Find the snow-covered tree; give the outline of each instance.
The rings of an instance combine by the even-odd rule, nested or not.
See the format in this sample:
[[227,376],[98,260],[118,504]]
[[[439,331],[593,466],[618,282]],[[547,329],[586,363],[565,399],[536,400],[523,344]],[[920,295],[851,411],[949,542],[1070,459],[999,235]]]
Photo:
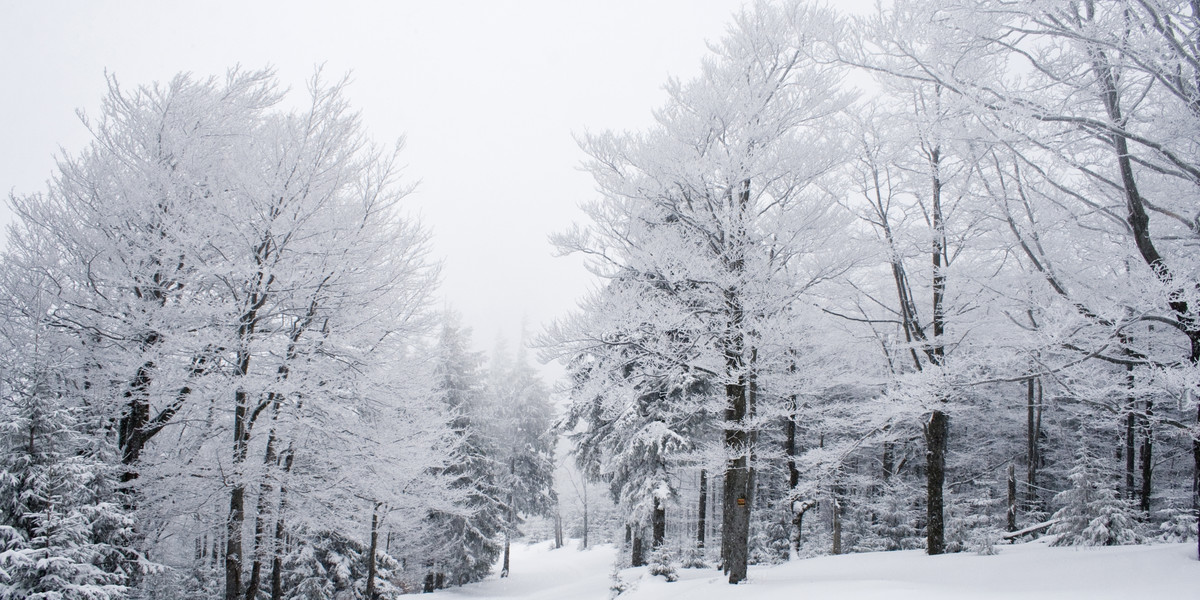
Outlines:
[[488,383],[492,404],[490,413],[492,434],[496,445],[494,458],[496,484],[507,507],[504,531],[504,553],[501,576],[506,577],[510,570],[510,539],[519,534],[522,516],[551,516],[557,501],[554,485],[556,432],[554,428],[555,415],[549,391],[529,362],[523,341],[514,359],[509,358],[501,345],[489,364]]
[[[831,126],[844,103],[835,70],[806,59],[800,49],[816,42],[812,33],[832,24],[829,14],[795,3],[777,7],[762,3],[740,14],[695,81],[669,83],[667,104],[657,112],[658,126],[643,134],[599,134],[583,139],[602,198],[585,207],[593,223],[558,239],[563,251],[578,251],[592,258],[592,270],[608,280],[626,280],[625,300],[611,309],[596,299],[585,310],[601,314],[565,323],[550,335],[568,355],[579,355],[597,347],[623,345],[642,371],[682,381],[702,375],[725,394],[723,445],[725,449],[723,553],[732,584],[745,578],[751,506],[760,373],[784,357],[762,353],[760,339],[774,328],[770,321],[801,300],[806,291],[841,271],[843,259],[817,250],[833,246],[839,227],[830,213],[837,206],[814,184],[841,160],[840,146]],[[624,321],[615,329],[601,326],[612,321]]]
[[454,444],[443,474],[450,479],[450,486],[464,495],[460,510],[435,512],[429,516],[439,550],[433,565],[435,586],[439,576],[449,585],[460,585],[480,580],[490,573],[502,550],[501,540],[508,514],[507,498],[498,484],[496,468],[497,442],[491,435],[488,398],[485,387],[482,353],[471,351],[470,331],[459,324],[453,315],[445,315],[438,343],[435,376],[437,381],[436,392],[451,414]]
[[79,355],[63,351],[45,318],[52,297],[38,289],[47,282],[42,274],[5,269],[0,308],[4,316],[0,331],[0,598],[7,600],[27,599],[106,600],[123,597],[141,568],[131,517],[116,490],[119,471],[114,463],[115,440],[102,429],[89,402],[90,392],[81,384]]

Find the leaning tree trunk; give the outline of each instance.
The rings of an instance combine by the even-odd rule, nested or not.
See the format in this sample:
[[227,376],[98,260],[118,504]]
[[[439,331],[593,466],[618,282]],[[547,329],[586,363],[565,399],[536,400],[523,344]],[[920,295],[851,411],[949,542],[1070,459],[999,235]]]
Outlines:
[[[1133,168],[1134,160],[1129,149],[1129,140],[1125,134],[1127,123],[1121,104],[1121,92],[1114,69],[1107,56],[1098,47],[1089,48],[1092,71],[1099,85],[1100,97],[1113,130],[1107,137],[1115,154],[1121,189],[1125,197],[1127,213],[1126,218],[1134,244],[1144,261],[1167,288],[1174,291],[1166,301],[1179,326],[1190,342],[1189,362],[1194,366],[1200,363],[1200,326],[1187,299],[1190,294],[1158,251],[1151,234],[1145,199],[1141,196]],[[1200,426],[1193,435],[1193,503],[1200,506]],[[1197,405],[1197,423],[1200,425],[1200,401]],[[1200,558],[1200,535],[1197,541],[1197,557]],[[1197,526],[1200,530],[1200,511],[1197,512]],[[1192,292],[1197,286],[1191,284]]]

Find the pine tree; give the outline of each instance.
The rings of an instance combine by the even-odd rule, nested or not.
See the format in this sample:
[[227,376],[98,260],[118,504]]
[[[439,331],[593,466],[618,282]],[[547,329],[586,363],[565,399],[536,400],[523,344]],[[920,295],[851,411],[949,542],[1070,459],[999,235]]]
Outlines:
[[1095,458],[1082,448],[1077,452],[1075,463],[1068,476],[1072,486],[1054,497],[1062,506],[1053,516],[1060,521],[1050,529],[1050,533],[1059,535],[1053,545],[1109,546],[1139,543],[1141,539],[1133,513],[1133,509],[1112,490],[1106,487],[1099,474],[1099,466]]
[[528,361],[523,345],[510,365],[501,347],[495,355],[489,373],[489,384],[492,397],[493,433],[497,443],[495,457],[496,479],[508,509],[505,527],[504,557],[501,576],[506,577],[509,571],[511,539],[519,535],[523,516],[550,516],[556,503],[554,483],[556,432],[553,425],[554,413],[548,390]]
[[[72,382],[63,377],[66,365],[42,355],[34,336],[34,344],[8,348],[0,420],[0,600],[108,600],[122,597],[138,564],[134,543],[132,518],[126,513],[114,488],[117,472],[111,459],[112,453],[101,433],[84,429],[86,409],[70,391]],[[32,359],[33,365],[12,362]],[[18,341],[9,336],[6,342]]]
[[447,583],[460,585],[480,580],[487,576],[501,553],[500,535],[504,529],[507,509],[501,489],[498,485],[495,464],[496,442],[490,435],[485,392],[482,376],[483,359],[481,353],[470,351],[470,330],[462,328],[453,316],[447,315],[443,324],[437,349],[437,392],[452,415],[451,425],[455,439],[452,454],[444,473],[453,489],[463,493],[462,512],[436,511],[429,516],[440,549],[434,562],[434,582],[440,573]]

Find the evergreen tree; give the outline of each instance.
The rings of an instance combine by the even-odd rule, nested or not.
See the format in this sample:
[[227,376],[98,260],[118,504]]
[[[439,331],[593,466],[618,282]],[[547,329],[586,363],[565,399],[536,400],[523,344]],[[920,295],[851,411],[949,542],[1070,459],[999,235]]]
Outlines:
[[455,439],[451,457],[443,474],[451,480],[450,486],[463,494],[461,512],[435,511],[429,516],[440,549],[433,565],[433,582],[440,574],[446,583],[459,585],[484,579],[501,553],[500,535],[504,528],[508,508],[497,480],[495,461],[496,443],[489,431],[486,398],[482,375],[483,359],[481,353],[470,350],[470,330],[460,326],[454,317],[448,315],[443,323],[438,345],[436,366],[437,392],[452,415],[451,425]]
[[1099,467],[1095,458],[1084,449],[1079,449],[1075,463],[1068,476],[1072,487],[1059,493],[1054,499],[1063,506],[1053,515],[1059,521],[1050,529],[1050,533],[1059,535],[1053,545],[1111,546],[1137,543],[1141,540],[1131,507],[1112,490],[1107,488],[1099,474]]
[[522,344],[513,363],[509,364],[501,348],[494,357],[489,376],[493,405],[494,435],[497,443],[495,459],[496,478],[507,506],[502,577],[508,576],[511,538],[518,535],[523,516],[550,516],[556,503],[554,484],[556,432],[554,428],[554,411],[547,388],[528,361]]
[[[115,489],[116,475],[110,439],[101,431],[88,431],[88,409],[82,401],[82,390],[74,386],[70,353],[52,354],[52,347],[44,344],[46,333],[37,314],[8,314],[0,339],[3,356],[0,408],[0,600],[107,600],[123,597],[138,564],[134,547],[133,522]],[[24,327],[21,320],[33,320],[34,326]]]

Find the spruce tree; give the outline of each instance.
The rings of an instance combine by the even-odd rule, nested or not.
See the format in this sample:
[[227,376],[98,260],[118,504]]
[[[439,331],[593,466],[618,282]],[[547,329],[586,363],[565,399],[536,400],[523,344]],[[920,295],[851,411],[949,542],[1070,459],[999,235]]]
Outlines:
[[435,583],[439,574],[446,583],[459,585],[480,580],[488,575],[501,551],[500,539],[508,509],[497,481],[495,466],[496,442],[488,431],[487,406],[481,370],[483,362],[482,354],[470,350],[470,330],[462,328],[453,316],[448,316],[443,324],[437,349],[437,392],[453,416],[451,423],[455,438],[452,455],[444,474],[452,479],[451,487],[463,494],[462,512],[436,511],[429,516],[441,546],[431,572]]

